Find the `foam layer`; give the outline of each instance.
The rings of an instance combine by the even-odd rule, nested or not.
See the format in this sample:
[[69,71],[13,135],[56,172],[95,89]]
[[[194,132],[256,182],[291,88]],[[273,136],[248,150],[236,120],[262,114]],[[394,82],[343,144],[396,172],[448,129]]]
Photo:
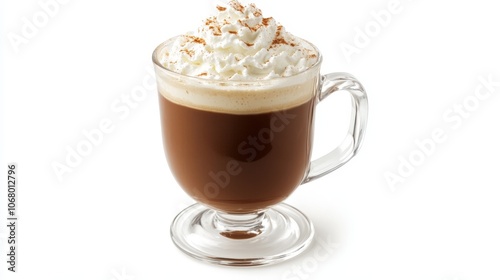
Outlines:
[[304,103],[314,98],[317,90],[318,82],[318,71],[307,71],[303,73],[292,77],[276,79],[268,81],[243,83],[230,83],[207,81],[203,79],[189,77],[170,72],[156,65],[158,91],[163,97],[175,103],[186,106],[202,110],[234,114],[249,114],[262,113],[287,109],[295,107]]
[[170,51],[161,54],[159,61],[166,68],[181,74],[220,80],[245,80],[268,79],[291,76],[310,68],[317,60],[319,55],[315,50],[287,31],[271,17],[264,17],[261,10],[253,4],[246,6],[234,0],[225,5],[216,7],[216,15],[205,19],[197,31],[177,37]]

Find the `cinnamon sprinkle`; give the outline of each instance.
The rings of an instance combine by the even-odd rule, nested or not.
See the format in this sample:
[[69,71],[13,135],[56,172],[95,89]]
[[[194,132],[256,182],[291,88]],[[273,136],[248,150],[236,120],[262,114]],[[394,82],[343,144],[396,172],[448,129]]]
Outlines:
[[254,44],[252,43],[243,42],[249,47],[254,46]]
[[250,4],[250,8],[251,6],[255,11],[253,13],[254,17],[258,17],[263,15],[262,14],[261,10],[256,7],[255,4],[251,3],[253,4]]
[[241,5],[241,4],[236,1],[231,1],[229,4],[232,8],[240,12],[241,13],[243,13],[244,8],[245,7]]
[[274,18],[270,17],[268,18],[263,18],[262,20],[262,24],[267,27],[269,24],[269,22]]
[[287,45],[289,43],[283,38],[275,38],[272,43],[272,46],[276,45],[283,44]]
[[222,33],[219,26],[210,26],[209,29],[212,30],[213,35],[216,36],[221,36],[222,34]]
[[238,20],[239,23],[247,28],[253,32],[255,32],[259,30],[262,25],[259,24],[253,27],[250,26],[246,23],[240,20]]
[[189,41],[200,44],[206,45],[206,43],[204,39],[202,38],[190,35],[185,35],[185,37],[189,39]]
[[277,45],[282,44],[289,45],[289,44],[282,36],[281,32],[283,28],[283,26],[281,25],[279,25],[276,32],[275,37],[271,45],[271,47],[273,47]]
[[216,8],[220,11],[225,11],[227,8],[220,6],[216,6]]
[[221,28],[217,21],[215,17],[211,17],[205,20],[205,26],[208,26],[209,30],[211,30],[214,36],[221,36],[222,34]]
[[185,53],[189,56],[192,57],[194,55],[194,51],[186,49],[182,49],[181,52]]

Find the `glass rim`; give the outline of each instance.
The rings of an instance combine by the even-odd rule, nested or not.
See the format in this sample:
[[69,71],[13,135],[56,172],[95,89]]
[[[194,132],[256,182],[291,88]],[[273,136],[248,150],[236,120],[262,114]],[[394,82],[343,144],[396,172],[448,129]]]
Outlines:
[[179,37],[184,35],[177,35],[166,40],[159,44],[154,50],[152,56],[153,63],[163,71],[164,71],[170,75],[179,77],[190,80],[197,81],[201,83],[221,83],[229,85],[238,84],[257,84],[268,83],[279,81],[284,81],[292,79],[319,68],[322,62],[323,58],[322,54],[316,46],[310,42],[306,40],[299,37],[296,37],[298,40],[305,43],[313,49],[317,53],[318,57],[314,64],[308,68],[304,70],[289,76],[274,77],[269,79],[247,80],[233,80],[215,79],[193,76],[188,75],[176,72],[167,68],[163,66],[159,60],[159,56],[161,52],[166,46],[170,44]]

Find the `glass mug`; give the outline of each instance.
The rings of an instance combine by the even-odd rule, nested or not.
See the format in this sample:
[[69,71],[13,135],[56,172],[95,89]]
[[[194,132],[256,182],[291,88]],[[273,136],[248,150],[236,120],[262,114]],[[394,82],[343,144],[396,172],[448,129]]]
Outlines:
[[[316,46],[302,40],[318,53],[317,62],[305,71],[291,76],[255,81],[224,81],[183,75],[167,69],[161,65],[160,58],[163,53],[168,52],[176,38],[172,38],[158,46],[153,54],[159,97],[162,132],[165,153],[171,172],[185,192],[198,202],[179,213],[171,225],[171,237],[177,247],[192,257],[215,264],[238,266],[251,266],[271,264],[285,260],[297,255],[306,249],[313,239],[314,229],[308,218],[298,210],[282,202],[300,185],[318,178],[342,166],[356,154],[362,141],[367,122],[368,110],[367,96],[361,84],[351,75],[344,73],[320,75],[322,57]],[[314,115],[316,105],[331,94],[338,91],[348,91],[352,97],[352,114],[349,132],[341,145],[318,159],[311,161]]]

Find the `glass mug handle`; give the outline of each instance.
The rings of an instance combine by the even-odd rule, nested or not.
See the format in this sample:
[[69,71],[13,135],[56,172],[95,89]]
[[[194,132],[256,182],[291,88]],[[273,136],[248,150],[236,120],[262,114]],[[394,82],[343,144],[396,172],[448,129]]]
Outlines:
[[337,169],[342,166],[355,156],[360,147],[366,129],[368,114],[368,102],[366,93],[363,87],[359,81],[351,75],[347,73],[331,73],[321,77],[319,91],[319,103],[333,93],[339,91],[346,91],[351,94],[352,108],[350,126],[347,135],[343,141],[337,148],[325,155],[311,162],[309,170],[302,184],[306,183],[321,177]]

